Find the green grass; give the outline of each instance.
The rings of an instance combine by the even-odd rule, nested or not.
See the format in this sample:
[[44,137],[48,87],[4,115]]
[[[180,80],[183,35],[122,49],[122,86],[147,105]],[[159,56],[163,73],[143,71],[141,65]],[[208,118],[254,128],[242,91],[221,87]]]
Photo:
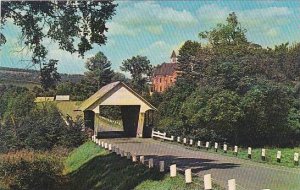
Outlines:
[[[238,158],[250,160],[255,162],[265,163],[269,164],[282,166],[289,167],[299,167],[294,165],[294,153],[296,152],[300,153],[300,148],[298,147],[296,148],[265,148],[266,150],[266,160],[264,161],[262,160],[261,155],[261,148],[258,148],[252,149],[252,155],[251,159],[248,158],[248,156],[247,149],[243,148],[239,148],[239,152],[237,156]],[[276,154],[277,156],[277,151],[281,151],[281,159],[280,163],[278,162],[277,161]],[[227,154],[233,156],[233,152],[231,149]],[[225,153],[223,151],[219,151],[219,153],[225,155]]]
[[79,116],[83,117],[83,113],[80,111],[75,111],[73,110],[77,110],[79,106],[81,103],[81,101],[55,101],[57,107],[62,114],[66,117],[67,115],[71,116],[71,117],[74,121],[78,115]]
[[[265,163],[268,164],[281,166],[294,168],[300,166],[295,166],[294,163],[294,153],[300,153],[300,147],[290,148],[265,148],[266,150],[266,159],[264,162],[261,158],[261,148],[252,148],[252,155],[251,159],[248,158],[248,149],[239,147],[238,149],[238,153],[237,157],[234,153],[233,148],[228,146],[228,150],[226,154],[222,151],[224,150],[219,148],[217,153],[216,151],[215,153],[215,149],[211,148],[208,150],[205,149],[205,147],[199,148],[197,148],[195,144],[194,146],[185,146],[186,147],[193,150],[198,151],[208,152],[216,154],[219,154],[232,157],[236,157],[242,159],[254,161],[253,162]],[[281,151],[281,163],[277,162],[276,154],[277,156],[277,151]],[[179,143],[175,142],[170,142],[174,143],[179,145]],[[182,143],[181,145],[184,146]]]
[[96,123],[100,124],[102,126],[108,126],[119,129],[123,129],[123,126],[116,123],[111,122],[102,118],[103,117],[95,117]]
[[[164,174],[160,173],[155,169],[149,169],[145,166],[137,163],[135,164],[128,160],[107,152],[92,142],[88,142],[73,151],[65,161],[65,174],[69,179],[69,181],[63,189],[108,189],[121,190],[132,189],[143,190],[176,189],[180,190],[187,189],[203,189],[202,184],[203,184],[199,177],[198,177],[194,183],[187,185],[184,182],[184,175],[179,175],[174,178],[170,178],[168,173]],[[215,189],[222,189],[219,187],[215,186]]]
[[103,149],[101,149],[92,142],[90,141],[88,142],[76,149],[72,151],[65,161],[64,166],[65,164],[65,173],[68,173],[66,174],[73,172],[78,169],[84,164],[89,161],[95,157],[102,155],[106,155],[108,153]]

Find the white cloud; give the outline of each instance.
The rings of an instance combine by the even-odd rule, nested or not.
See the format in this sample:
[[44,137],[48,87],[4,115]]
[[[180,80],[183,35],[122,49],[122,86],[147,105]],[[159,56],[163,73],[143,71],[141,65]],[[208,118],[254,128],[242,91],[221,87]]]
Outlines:
[[152,25],[151,26],[147,26],[146,28],[150,33],[155,34],[162,34],[163,33],[163,29],[162,25],[155,25],[157,26]]
[[151,24],[156,23],[169,24],[173,24],[176,26],[187,25],[196,23],[196,20],[190,12],[186,10],[179,11],[169,7],[164,7],[155,2],[147,1],[143,1],[145,2],[134,2],[133,8],[132,6],[125,7],[127,8],[122,9],[121,13],[128,13],[126,14],[121,14],[119,15],[123,15],[123,21],[128,24]]
[[291,18],[292,10],[287,7],[280,7],[270,6],[265,8],[261,8],[244,10],[240,11],[241,10],[234,10],[229,8],[225,6],[220,6],[216,4],[209,4],[201,7],[197,10],[198,20],[199,20],[199,24],[204,26],[204,28],[209,29],[216,26],[217,23],[225,23],[229,13],[234,12],[237,14],[239,20],[243,27],[247,29],[247,35],[252,36],[256,36],[265,42],[268,41],[273,41],[274,37],[278,37],[280,34],[280,27],[288,24],[291,22]]
[[77,52],[72,54],[63,50],[59,49],[57,45],[55,44],[51,44],[49,48],[49,53],[48,51],[47,59],[57,59],[58,61],[58,63],[57,67],[59,72],[62,73],[82,73],[85,71],[84,66],[85,62],[87,59],[87,58],[92,56],[92,54],[88,54],[87,52],[84,58],[79,57]]
[[278,30],[274,28],[270,28],[270,29],[266,31],[266,34],[271,37],[275,37],[279,35],[279,31]]
[[153,59],[149,60],[151,61],[151,64],[155,65],[160,64],[164,62],[169,62],[170,56],[173,50],[175,50],[177,53],[182,43],[178,44],[170,44],[164,41],[160,40],[151,44],[147,47],[139,51],[138,54],[153,58]]
[[241,12],[244,17],[257,18],[257,19],[272,18],[284,16],[288,16],[292,13],[288,7],[270,7],[266,8],[254,9],[243,11]]
[[163,31],[163,25],[171,25],[179,28],[184,27],[188,27],[196,24],[197,20],[189,11],[185,10],[176,10],[172,8],[168,7],[164,7],[155,2],[145,1],[140,2],[135,2],[125,3],[117,9],[116,14],[108,25],[109,30],[108,35],[129,35],[133,36],[141,32],[147,31],[153,34],[161,34]]
[[129,28],[125,26],[127,25],[123,25],[116,22],[111,22],[107,23],[107,25],[108,29],[109,27],[107,35],[109,36],[118,35],[122,35],[133,36],[137,34],[139,31],[140,33],[140,29],[136,28]]
[[222,7],[216,4],[206,4],[208,5],[201,6],[197,11],[198,18],[200,22],[200,24],[207,25],[205,24],[213,25],[211,24],[221,23],[225,21],[229,13],[232,12],[228,7]]
[[242,11],[237,11],[230,9],[227,7],[220,6],[216,4],[210,4],[200,7],[197,11],[198,19],[200,20],[200,24],[204,22],[204,24],[207,24],[224,23],[230,12],[236,12],[238,18],[242,24],[245,24],[249,26],[254,26],[258,25],[275,20],[279,23],[292,14],[291,10],[287,7],[271,7],[255,9],[251,9]]

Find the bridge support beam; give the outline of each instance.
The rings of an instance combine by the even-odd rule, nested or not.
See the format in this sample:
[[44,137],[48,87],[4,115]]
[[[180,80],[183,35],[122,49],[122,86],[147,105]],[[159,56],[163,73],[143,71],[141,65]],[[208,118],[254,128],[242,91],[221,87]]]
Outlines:
[[137,137],[143,137],[144,122],[145,120],[145,113],[140,112],[139,115],[138,125],[137,132]]

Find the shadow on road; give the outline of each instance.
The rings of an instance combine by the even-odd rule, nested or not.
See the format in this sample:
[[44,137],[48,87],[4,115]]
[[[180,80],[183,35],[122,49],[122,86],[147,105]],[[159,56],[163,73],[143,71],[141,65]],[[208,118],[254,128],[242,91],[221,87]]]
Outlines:
[[184,170],[190,168],[191,168],[193,173],[199,173],[197,172],[213,169],[226,169],[235,168],[240,166],[240,164],[228,163],[216,163],[215,160],[211,159],[193,158],[179,157],[171,155],[158,156],[154,155],[146,155],[145,158],[147,161],[150,157],[154,159],[154,165],[157,166],[159,165],[159,161],[164,161],[165,163],[166,170],[169,170],[169,166],[173,164],[176,164],[178,169],[180,170]]
[[100,131],[102,132],[98,132],[97,137],[97,138],[102,139],[117,138],[125,138],[127,137],[124,131]]

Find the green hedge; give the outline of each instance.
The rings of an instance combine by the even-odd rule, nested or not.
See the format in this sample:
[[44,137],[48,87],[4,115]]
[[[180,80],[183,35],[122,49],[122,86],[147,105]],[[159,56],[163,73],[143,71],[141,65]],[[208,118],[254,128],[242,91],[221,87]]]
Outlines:
[[63,182],[63,164],[60,158],[52,154],[45,152],[41,153],[24,150],[16,152],[0,155],[0,182],[10,189],[41,189],[45,190],[50,189],[58,189]]

